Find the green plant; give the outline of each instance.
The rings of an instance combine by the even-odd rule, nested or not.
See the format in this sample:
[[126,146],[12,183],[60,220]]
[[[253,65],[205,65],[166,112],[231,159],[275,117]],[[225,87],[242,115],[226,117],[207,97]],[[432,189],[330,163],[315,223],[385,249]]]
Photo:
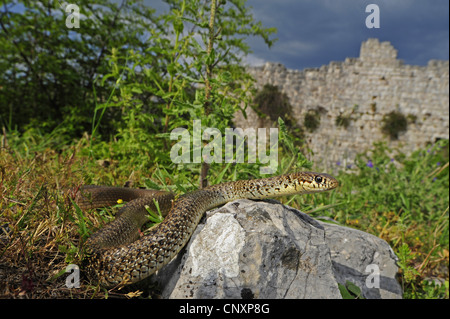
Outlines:
[[273,123],[277,123],[278,119],[282,119],[283,123],[288,127],[289,134],[293,136],[295,144],[300,147],[304,146],[304,133],[302,129],[298,124],[292,113],[292,107],[286,94],[280,91],[278,87],[270,84],[265,84],[262,89],[256,92],[253,101],[252,106],[260,118],[265,119],[267,116]]
[[448,191],[449,185],[448,140],[441,140],[425,149],[417,151],[408,156],[388,148],[385,143],[377,143],[371,151],[357,156],[356,167],[352,167],[355,173],[340,173],[337,177],[341,185],[340,190],[330,195],[330,200],[341,204],[334,207],[330,216],[340,222],[376,235],[386,240],[400,258],[401,282],[404,288],[406,298],[422,298],[428,293],[435,296],[445,297],[445,289],[441,287],[424,287],[424,279],[430,277],[436,277],[444,281],[449,279],[444,269],[448,268],[449,226],[448,216],[449,198]]
[[280,161],[277,174],[285,174],[291,171],[299,170],[303,168],[307,169],[311,169],[313,163],[306,158],[302,151],[297,145],[294,137],[289,131],[285,123],[281,117],[278,118],[279,134],[279,140],[281,147],[282,153],[280,157]]
[[[194,120],[201,120],[201,126],[217,128],[224,136],[225,128],[230,127],[233,114],[240,109],[242,103],[248,105],[251,98],[248,94],[253,82],[239,63],[242,56],[250,51],[244,40],[247,36],[261,36],[269,46],[273,43],[268,37],[275,30],[262,28],[261,24],[255,21],[247,8],[239,1],[209,1],[205,2],[173,0],[169,2],[172,10],[157,17],[158,29],[152,29],[148,43],[153,44],[144,52],[135,52],[131,49],[125,54],[121,51],[113,51],[110,57],[111,73],[97,79],[101,84],[106,79],[115,79],[116,83],[112,97],[96,107],[97,112],[105,109],[120,110],[121,120],[114,123],[117,130],[114,139],[117,146],[110,154],[117,160],[126,160],[135,165],[150,168],[157,164],[169,170],[180,169],[180,165],[174,166],[169,156],[171,147],[175,142],[170,140],[170,132],[177,128],[185,128],[192,134]],[[103,148],[110,148],[109,141],[92,144],[92,154],[97,157],[104,153]],[[187,170],[198,170],[198,164],[180,164]],[[103,121],[102,117],[96,119]]]
[[420,276],[420,274],[413,266],[414,255],[411,250],[406,243],[403,243],[398,249],[398,253],[399,261],[398,263],[402,272],[402,276],[404,283],[409,284],[415,281],[418,276]]
[[354,120],[353,114],[354,116],[356,112],[359,107],[356,103],[351,110],[349,113],[348,111],[343,113],[341,111],[340,113],[336,118],[335,122],[336,126],[341,126],[347,129],[351,123],[352,120]]
[[309,132],[313,132],[319,127],[320,123],[320,113],[318,110],[314,109],[310,110],[308,110],[305,115],[304,118],[303,124]]
[[397,140],[401,133],[406,132],[408,123],[407,119],[401,112],[397,111],[391,111],[391,112],[383,116],[381,129],[382,133],[388,136],[393,140]]
[[346,116],[342,114],[339,114],[336,118],[335,124],[337,125],[335,126],[341,126],[345,128],[346,129],[348,128],[351,122],[352,118],[350,116]]
[[[81,14],[88,18],[80,20],[80,28],[69,28],[65,26],[66,15],[64,1],[32,1],[20,0],[6,2],[1,6],[0,68],[0,124],[8,129],[23,132],[30,128],[39,127],[42,133],[49,133],[59,126],[59,135],[67,142],[80,137],[85,131],[89,131],[95,103],[106,100],[117,79],[104,79],[101,86],[95,78],[108,74],[108,57],[113,47],[122,54],[128,50],[144,52],[151,43],[144,43],[142,35],[149,30],[154,30],[160,28],[153,15],[154,10],[143,5],[141,1],[118,1],[101,0],[97,1],[81,0],[76,2]],[[114,133],[113,123],[121,119],[117,109],[109,109],[100,128],[102,134]],[[93,90],[97,93],[94,97]]]
[[361,289],[353,283],[347,280],[345,284],[345,285],[338,283],[338,287],[343,298],[344,299],[364,299],[361,294]]
[[262,89],[257,92],[253,100],[254,106],[255,111],[257,111],[259,115],[263,117],[267,116],[273,121],[277,121],[279,117],[283,118],[285,120],[292,117],[292,107],[286,94],[280,91],[278,87],[270,84],[265,84]]

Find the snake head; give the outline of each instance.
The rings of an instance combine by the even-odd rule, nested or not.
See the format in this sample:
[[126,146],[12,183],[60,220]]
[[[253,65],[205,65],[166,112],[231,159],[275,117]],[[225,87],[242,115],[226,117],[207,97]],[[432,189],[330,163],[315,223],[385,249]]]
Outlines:
[[325,173],[307,172],[300,172],[297,180],[303,189],[308,192],[315,192],[326,191],[331,190],[339,186],[339,182],[332,176]]
[[339,186],[339,182],[332,176],[324,173],[316,173],[314,177],[314,181],[318,186],[326,189],[326,190],[330,190],[335,188]]

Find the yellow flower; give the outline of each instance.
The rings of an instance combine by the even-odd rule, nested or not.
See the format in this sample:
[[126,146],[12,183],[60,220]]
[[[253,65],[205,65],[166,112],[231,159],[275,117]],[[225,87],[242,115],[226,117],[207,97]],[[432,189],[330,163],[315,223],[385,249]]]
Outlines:
[[123,202],[123,200],[122,199],[118,199],[117,202],[118,204],[122,204]]

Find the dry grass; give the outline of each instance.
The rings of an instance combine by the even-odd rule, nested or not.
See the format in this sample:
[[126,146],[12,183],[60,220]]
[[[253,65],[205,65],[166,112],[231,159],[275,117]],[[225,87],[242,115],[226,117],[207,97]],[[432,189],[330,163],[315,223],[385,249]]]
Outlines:
[[[81,264],[82,241],[88,236],[88,229],[94,229],[100,226],[101,218],[98,214],[82,216],[77,213],[70,200],[70,194],[67,190],[89,179],[89,172],[97,166],[97,173],[100,166],[89,162],[86,158],[77,155],[78,147],[74,147],[62,154],[48,149],[31,155],[24,156],[8,147],[7,142],[3,137],[0,154],[0,298],[74,298],[105,297],[107,293],[96,286],[85,282],[80,289],[70,289],[66,287],[66,268],[69,263]],[[107,173],[114,169],[101,168]]]

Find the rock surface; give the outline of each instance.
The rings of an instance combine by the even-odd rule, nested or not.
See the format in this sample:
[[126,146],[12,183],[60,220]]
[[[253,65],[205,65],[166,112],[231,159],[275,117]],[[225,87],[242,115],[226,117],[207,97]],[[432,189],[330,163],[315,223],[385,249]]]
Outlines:
[[246,299],[281,298],[341,298],[338,283],[343,284],[348,280],[360,287],[364,298],[401,298],[401,289],[395,278],[397,271],[396,258],[389,246],[385,241],[367,233],[336,225],[320,222],[297,210],[283,205],[276,201],[262,202],[239,200],[207,213],[206,222],[199,225],[183,253],[152,278],[162,287],[162,298],[242,298]]
[[325,239],[330,250],[333,267],[333,272],[338,283],[345,284],[347,280],[357,285],[362,291],[363,297],[367,299],[396,299],[402,297],[402,289],[396,278],[398,267],[396,263],[397,257],[387,242],[373,235],[357,230],[333,224],[325,223],[321,223],[325,229]]

